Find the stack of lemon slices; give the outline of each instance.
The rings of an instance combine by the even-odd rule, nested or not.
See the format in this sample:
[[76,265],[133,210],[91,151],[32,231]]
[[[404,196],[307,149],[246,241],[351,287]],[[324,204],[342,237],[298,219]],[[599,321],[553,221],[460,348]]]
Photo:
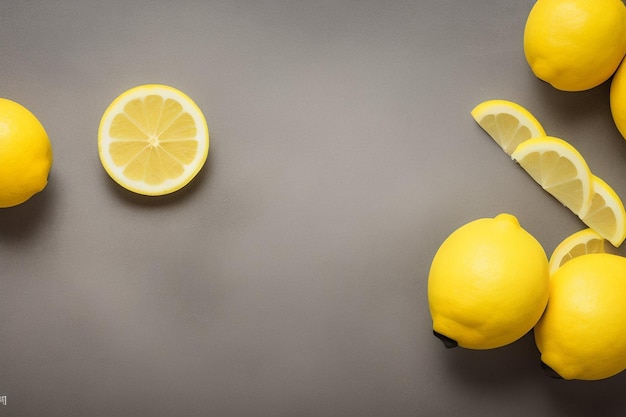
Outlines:
[[504,151],[514,160],[546,191],[577,215],[589,228],[603,239],[608,240],[614,247],[619,247],[626,237],[626,214],[623,203],[617,194],[605,181],[593,174],[582,155],[570,144],[565,140],[547,135],[539,122],[530,112],[518,104],[504,100],[488,100],[477,105],[471,113],[475,120]]

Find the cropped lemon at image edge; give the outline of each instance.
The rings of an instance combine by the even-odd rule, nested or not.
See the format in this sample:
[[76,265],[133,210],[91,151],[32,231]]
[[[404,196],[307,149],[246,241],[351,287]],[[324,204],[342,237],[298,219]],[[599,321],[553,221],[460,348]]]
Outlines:
[[536,77],[559,90],[572,92],[588,90],[597,86],[608,80],[616,71],[626,52],[626,7],[622,0],[537,0],[531,8],[525,24],[523,36],[523,50],[527,63]]
[[194,179],[203,167],[207,159],[209,148],[209,131],[204,115],[196,103],[187,95],[174,87],[158,84],[146,84],[131,88],[114,99],[103,114],[98,131],[98,151],[101,162],[105,170],[114,181],[124,188],[135,193],[150,196],[158,196],[172,193],[181,189]]

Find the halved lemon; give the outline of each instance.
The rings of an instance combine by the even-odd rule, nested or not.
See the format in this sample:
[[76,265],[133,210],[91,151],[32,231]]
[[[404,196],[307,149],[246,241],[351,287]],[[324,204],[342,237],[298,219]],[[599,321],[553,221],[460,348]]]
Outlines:
[[586,228],[571,235],[564,239],[554,250],[549,261],[549,272],[551,276],[557,269],[570,260],[579,256],[592,253],[605,253],[605,239],[591,228]]
[[207,159],[209,147],[209,134],[205,117],[199,108],[187,95],[172,87],[163,85],[149,84],[131,88],[116,98],[105,111],[100,123],[98,137],[98,150],[101,163],[111,178],[124,188],[139,194],[154,196],[168,194],[180,189],[190,182],[199,172]]
[[592,188],[593,192],[590,206],[587,211],[581,214],[581,219],[585,224],[593,229],[604,238],[611,242],[615,247],[619,247],[626,237],[626,214],[624,206],[620,198],[614,190],[602,179],[592,174]]
[[495,100],[488,100],[479,104],[471,111],[471,115],[475,120],[504,151],[509,155],[513,152],[520,143],[530,138],[546,136],[544,129],[535,117],[526,109],[520,105],[510,101],[497,99]]
[[578,216],[584,215],[588,211],[592,195],[592,174],[585,160],[575,148],[564,140],[549,136],[538,138],[532,138],[521,143],[516,149],[511,156],[542,188],[553,196]]

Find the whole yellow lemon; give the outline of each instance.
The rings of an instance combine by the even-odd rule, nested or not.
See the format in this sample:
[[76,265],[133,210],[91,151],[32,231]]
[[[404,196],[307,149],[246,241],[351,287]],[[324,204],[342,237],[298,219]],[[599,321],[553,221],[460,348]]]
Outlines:
[[534,329],[535,340],[545,369],[549,375],[566,379],[595,380],[602,379],[612,376],[626,369],[626,258],[615,254],[597,253],[579,256],[567,262],[553,274],[550,284],[549,302],[546,311]]
[[560,90],[569,91],[581,91],[595,87],[607,80],[616,70],[626,52],[626,8],[622,0],[538,0],[532,8],[528,16],[524,31],[524,51],[527,62],[535,75]]
[[495,217],[478,219],[463,225],[446,238],[434,256],[428,277],[428,298],[434,334],[440,338],[447,347],[459,346],[472,349],[488,349],[504,346],[524,336],[537,322],[546,307],[549,281],[547,256],[539,242],[529,233],[521,227],[516,217],[510,214],[502,213]]
[[626,64],[620,64],[611,82],[610,93],[610,106],[613,119],[616,126],[621,135],[626,139]]
[[52,162],[52,148],[47,134],[39,120],[25,107],[13,101],[0,97],[0,208],[12,207],[22,203],[46,187]]

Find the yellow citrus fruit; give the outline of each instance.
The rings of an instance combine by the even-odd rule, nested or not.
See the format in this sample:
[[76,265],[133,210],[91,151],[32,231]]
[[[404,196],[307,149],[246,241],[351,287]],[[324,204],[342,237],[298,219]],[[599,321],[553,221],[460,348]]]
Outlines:
[[613,77],[610,88],[610,103],[611,113],[615,124],[618,130],[623,137],[626,138],[626,64],[621,63]]
[[478,104],[470,113],[475,120],[504,151],[509,155],[513,152],[520,143],[528,139],[535,137],[545,136],[546,134],[543,128],[536,118],[526,109],[519,104],[506,100],[494,99],[496,100],[488,100]]
[[582,156],[574,147],[564,140],[549,136],[539,138],[532,138],[520,144],[511,156],[545,190],[576,214],[580,215],[586,213],[591,202],[592,194],[592,174],[586,162]]
[[517,218],[511,214],[503,213],[495,217],[478,219],[463,225],[446,238],[434,256],[429,272],[428,285],[428,297],[434,332],[448,347],[457,346],[473,349],[488,349],[504,346],[522,337],[535,325],[545,308],[548,298],[548,260],[540,243],[520,225]]
[[0,208],[16,206],[26,201],[35,194],[43,190],[47,184],[53,158],[51,144],[44,128],[38,119],[25,107],[13,101],[0,97]]
[[99,126],[98,149],[101,162],[108,174],[121,186],[136,193],[155,196],[171,193],[180,189],[190,182],[202,168],[207,158],[209,147],[209,134],[206,121],[200,109],[187,95],[168,85],[138,85],[123,93],[112,102],[104,113]]
[[619,247],[626,237],[626,214],[624,206],[620,198],[614,190],[603,180],[597,176],[592,174],[592,194],[591,203],[588,208],[580,217],[583,222],[588,226],[592,228],[604,238],[611,242],[615,247]]
[[556,271],[550,281],[549,303],[544,314],[535,327],[534,334],[544,368],[550,376],[566,379],[597,380],[610,377],[626,369],[626,258],[618,255],[605,253],[597,253],[579,256],[569,261]]
[[523,39],[525,56],[534,74],[540,79],[547,82],[559,90],[570,91],[580,91],[590,89],[608,80],[618,67],[626,51],[626,8],[621,0],[538,0],[531,9],[525,26]]
[[551,277],[562,265],[576,257],[592,253],[605,253],[605,239],[591,228],[588,228],[574,233],[563,240],[554,250],[549,260],[549,269]]

